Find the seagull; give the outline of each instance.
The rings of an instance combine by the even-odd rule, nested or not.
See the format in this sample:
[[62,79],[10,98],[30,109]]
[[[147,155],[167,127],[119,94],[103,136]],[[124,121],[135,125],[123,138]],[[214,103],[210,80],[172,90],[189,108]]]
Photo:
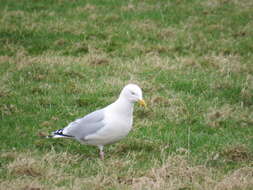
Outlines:
[[133,121],[133,115],[134,103],[137,102],[142,106],[146,107],[146,103],[143,99],[142,90],[138,85],[134,84],[127,84],[122,90],[117,100],[104,108],[95,111],[89,114],[70,123],[64,128],[55,131],[47,138],[69,138],[74,139],[78,141],[82,144],[97,146],[99,149],[99,155],[102,160],[104,159],[104,153],[103,151],[104,145],[111,144],[116,142],[127,136],[130,131],[132,127]]

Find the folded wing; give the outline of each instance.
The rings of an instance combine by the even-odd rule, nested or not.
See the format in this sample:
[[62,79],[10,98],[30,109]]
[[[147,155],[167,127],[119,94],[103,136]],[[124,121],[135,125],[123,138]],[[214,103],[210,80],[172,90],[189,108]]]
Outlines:
[[105,126],[104,119],[104,109],[102,109],[93,112],[87,115],[82,118],[76,120],[72,122],[66,127],[63,130],[63,134],[65,135],[72,136],[77,139],[81,139],[85,140],[85,137],[89,135],[94,134],[99,130]]

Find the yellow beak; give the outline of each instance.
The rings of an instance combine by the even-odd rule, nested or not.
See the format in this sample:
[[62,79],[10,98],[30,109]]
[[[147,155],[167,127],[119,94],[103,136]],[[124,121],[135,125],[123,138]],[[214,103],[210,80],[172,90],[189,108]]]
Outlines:
[[147,106],[144,100],[142,99],[138,101],[139,104],[144,107],[148,107]]

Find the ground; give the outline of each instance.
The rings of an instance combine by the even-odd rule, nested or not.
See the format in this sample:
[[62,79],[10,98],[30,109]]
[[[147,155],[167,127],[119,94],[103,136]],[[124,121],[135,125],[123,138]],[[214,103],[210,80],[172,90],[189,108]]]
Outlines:
[[[159,0],[132,1],[104,0],[2,0],[0,7],[0,130],[1,147],[0,154],[0,189],[23,189],[27,190],[68,189],[159,189],[191,190],[199,189],[222,190],[253,189],[253,65],[253,2],[246,0],[178,0],[165,1]],[[66,125],[70,122],[90,112],[103,107],[116,100],[123,86],[129,83],[135,83],[142,87],[145,101],[149,105],[146,109],[136,106],[134,113],[134,127],[128,137],[118,143],[105,147],[106,158],[102,162],[98,157],[98,148],[81,145],[77,142],[65,139],[46,139],[45,135]]]

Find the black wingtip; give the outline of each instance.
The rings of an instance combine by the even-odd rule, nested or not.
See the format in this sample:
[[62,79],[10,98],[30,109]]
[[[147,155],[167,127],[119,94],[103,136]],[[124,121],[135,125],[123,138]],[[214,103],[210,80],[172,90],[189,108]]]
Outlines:
[[50,135],[47,137],[52,138],[56,135],[62,136],[63,137],[67,137],[71,138],[74,137],[74,136],[63,134],[63,129],[60,129],[58,130],[54,132],[53,131],[53,135]]

